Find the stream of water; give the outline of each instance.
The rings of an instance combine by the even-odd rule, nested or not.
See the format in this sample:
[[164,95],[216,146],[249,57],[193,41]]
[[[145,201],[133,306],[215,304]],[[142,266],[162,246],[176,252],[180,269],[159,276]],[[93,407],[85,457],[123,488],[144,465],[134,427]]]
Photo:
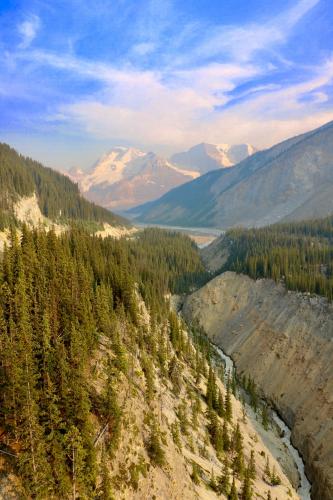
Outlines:
[[[311,500],[311,485],[306,476],[304,468],[304,463],[297,449],[292,445],[291,440],[291,431],[285,423],[278,415],[273,409],[272,411],[272,416],[275,423],[279,429],[282,435],[281,439],[288,449],[297,467],[300,479],[300,484],[297,492],[301,500]],[[232,373],[234,369],[234,363],[232,359],[227,355],[226,355],[222,349],[214,345],[215,350],[223,361],[224,361],[226,372]]]

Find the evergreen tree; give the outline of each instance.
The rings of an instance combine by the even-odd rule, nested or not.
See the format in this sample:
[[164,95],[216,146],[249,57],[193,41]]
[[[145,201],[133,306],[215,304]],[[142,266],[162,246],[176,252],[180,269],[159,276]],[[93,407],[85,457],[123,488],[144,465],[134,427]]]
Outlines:
[[229,464],[227,456],[224,458],[223,469],[221,476],[218,479],[218,492],[227,496],[228,496],[230,491],[230,481],[229,468]]
[[222,436],[224,451],[229,451],[230,449],[230,445],[231,445],[230,441],[228,428],[226,420],[224,420],[223,425],[222,432]]
[[244,500],[251,500],[253,496],[253,492],[251,484],[251,480],[248,474],[246,473],[244,476],[242,487],[241,495],[241,499]]
[[227,386],[227,390],[225,400],[225,417],[228,422],[231,422],[232,418],[232,407],[231,398],[230,383],[228,382]]
[[200,483],[200,479],[199,468],[196,462],[192,461],[192,472],[191,477],[194,484],[199,485]]
[[162,446],[160,436],[160,432],[156,424],[157,423],[153,423],[150,434],[149,439],[147,443],[147,451],[150,459],[153,464],[162,468],[165,464],[165,453]]
[[251,480],[255,480],[256,478],[256,468],[254,454],[254,450],[251,450],[250,461],[249,459],[248,470],[248,474]]
[[228,496],[228,500],[238,500],[238,496],[237,489],[235,483],[235,479],[233,476],[233,481],[231,487],[230,492]]

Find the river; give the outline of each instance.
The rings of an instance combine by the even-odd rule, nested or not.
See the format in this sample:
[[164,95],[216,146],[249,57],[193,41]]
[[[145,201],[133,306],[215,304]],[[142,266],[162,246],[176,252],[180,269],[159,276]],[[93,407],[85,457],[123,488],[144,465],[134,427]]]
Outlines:
[[[291,441],[291,431],[285,423],[278,415],[273,409],[272,412],[272,417],[281,434],[281,441],[285,444],[289,451],[297,468],[299,474],[300,482],[297,492],[301,500],[311,500],[311,485],[306,476],[304,468],[304,463],[297,449],[293,445]],[[220,347],[213,345],[217,353],[223,361],[225,365],[226,372],[232,373],[234,369],[234,363],[232,359],[227,355],[224,352]]]

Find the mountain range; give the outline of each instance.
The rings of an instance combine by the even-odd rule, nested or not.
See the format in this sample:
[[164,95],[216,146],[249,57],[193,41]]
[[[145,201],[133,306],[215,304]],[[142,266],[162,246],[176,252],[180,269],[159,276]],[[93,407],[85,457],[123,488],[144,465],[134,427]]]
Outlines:
[[140,222],[199,227],[216,227],[224,229],[235,226],[262,226],[280,221],[295,220],[320,217],[333,213],[333,121],[315,130],[287,140],[266,150],[257,152],[231,168],[214,170],[182,186],[175,188],[157,200],[132,209],[129,213]]
[[118,146],[113,148],[101,158],[86,172],[76,168],[69,171],[68,174],[73,181],[77,182],[83,195],[89,200],[111,209],[123,210],[157,198],[175,187],[188,182],[211,170],[219,168],[228,168],[256,151],[253,146],[245,144],[230,146],[225,144],[215,145],[203,143],[195,146],[187,151],[174,155],[168,160],[151,152],[147,153],[131,147],[127,148]]

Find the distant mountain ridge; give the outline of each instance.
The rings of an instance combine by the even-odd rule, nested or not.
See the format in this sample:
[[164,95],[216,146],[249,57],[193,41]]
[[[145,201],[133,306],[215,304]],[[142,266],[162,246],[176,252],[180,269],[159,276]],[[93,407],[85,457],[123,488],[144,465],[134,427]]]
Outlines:
[[78,183],[81,191],[86,198],[107,208],[123,210],[159,197],[173,188],[196,178],[202,174],[213,169],[229,167],[255,150],[252,146],[246,145],[230,146],[225,144],[221,145],[199,144],[188,151],[175,155],[168,160],[151,152],[147,153],[131,147],[116,146],[103,156],[86,172],[79,169],[73,169],[67,173],[72,180]]
[[326,216],[333,213],[333,121],[315,130],[287,140],[267,150],[258,152],[231,168],[210,172],[193,181],[171,191],[159,199],[133,209],[129,213],[142,222],[175,225],[218,227],[224,229],[238,225],[246,227],[267,225],[274,222]]

